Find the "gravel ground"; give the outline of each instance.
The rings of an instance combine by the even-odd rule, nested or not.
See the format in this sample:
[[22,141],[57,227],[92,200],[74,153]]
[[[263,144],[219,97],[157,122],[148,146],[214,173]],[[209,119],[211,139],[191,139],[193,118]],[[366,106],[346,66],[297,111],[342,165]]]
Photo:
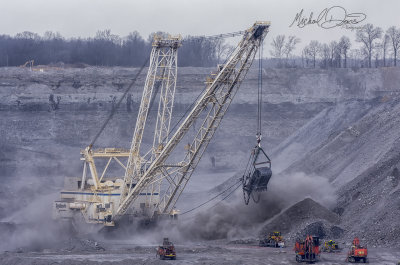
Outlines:
[[[119,249],[93,252],[81,252],[65,253],[45,251],[40,253],[33,252],[23,253],[4,253],[0,255],[0,264],[17,265],[21,264],[34,265],[40,265],[61,264],[65,265],[82,264],[94,265],[95,264],[116,264],[120,265],[131,264],[225,264],[229,265],[238,264],[247,264],[251,265],[262,264],[297,264],[292,246],[289,246],[283,249],[265,248],[251,245],[230,245],[225,242],[203,242],[198,244],[194,244],[176,245],[177,255],[177,260],[168,260],[162,261],[157,258],[155,252],[156,246],[149,246],[119,245]],[[380,264],[384,265],[395,264],[400,258],[400,249],[391,249],[369,248],[369,264]],[[318,264],[330,265],[333,264],[349,264],[345,261],[346,255],[346,250],[339,253],[322,253]]]

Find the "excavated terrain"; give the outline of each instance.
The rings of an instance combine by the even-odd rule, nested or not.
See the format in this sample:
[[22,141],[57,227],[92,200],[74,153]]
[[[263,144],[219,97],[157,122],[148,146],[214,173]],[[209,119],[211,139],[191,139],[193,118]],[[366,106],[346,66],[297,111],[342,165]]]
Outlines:
[[[344,232],[341,228],[337,226],[340,222],[340,217],[336,214],[309,198],[307,198],[291,206],[272,218],[260,231],[260,236],[267,235],[272,231],[279,231],[284,234],[287,240],[295,241],[296,238],[301,238],[305,234],[318,235],[322,239],[334,238],[336,239],[340,237]],[[324,227],[324,223],[328,225],[328,227]]]
[[[295,264],[293,245],[295,239],[309,233],[320,236],[321,240],[335,239],[344,250],[340,253],[321,254],[320,264],[345,264],[345,253],[355,235],[369,248],[369,264],[394,264],[400,260],[400,231],[398,217],[400,213],[399,133],[400,129],[400,70],[396,68],[364,69],[264,69],[263,139],[262,146],[271,157],[273,173],[267,192],[263,193],[259,204],[244,205],[241,190],[230,189],[211,202],[193,211],[183,214],[176,224],[161,224],[151,229],[129,229],[115,232],[95,234],[75,234],[68,225],[54,223],[51,219],[52,201],[56,200],[65,176],[80,176],[82,167],[78,151],[89,144],[135,74],[138,68],[84,68],[46,69],[42,72],[18,68],[0,68],[0,215],[0,232],[4,239],[0,244],[0,264]],[[242,176],[251,148],[255,145],[257,69],[251,69],[177,206],[184,213],[233,185]],[[143,73],[97,142],[97,147],[129,147],[145,77]],[[214,68],[179,68],[173,124],[183,115],[204,87],[204,79]],[[281,250],[258,247],[258,239],[272,230],[280,230],[287,240],[287,248]],[[176,245],[178,256],[177,261],[160,261],[155,256],[155,248],[163,237],[169,237]],[[147,149],[152,141],[151,130],[155,123],[156,103],[151,109],[143,145]]]
[[[399,178],[398,169],[400,165],[399,156],[399,136],[400,122],[398,114],[400,110],[400,100],[396,97],[385,100],[379,99],[368,102],[346,103],[326,109],[301,129],[308,132],[308,136],[297,133],[287,139],[285,144],[292,141],[301,142],[315,132],[319,132],[321,128],[328,129],[332,134],[321,138],[315,137],[311,140],[306,140],[307,145],[301,145],[303,156],[299,156],[293,159],[291,165],[283,169],[280,174],[290,174],[301,170],[308,175],[312,174],[326,177],[337,191],[337,202],[333,210],[341,216],[341,226],[349,232],[343,235],[348,240],[355,236],[359,237],[370,245],[379,246],[400,246],[398,221],[400,200],[399,193]],[[285,147],[281,150],[278,146],[279,157],[284,160]],[[351,112],[346,119],[340,113]]]

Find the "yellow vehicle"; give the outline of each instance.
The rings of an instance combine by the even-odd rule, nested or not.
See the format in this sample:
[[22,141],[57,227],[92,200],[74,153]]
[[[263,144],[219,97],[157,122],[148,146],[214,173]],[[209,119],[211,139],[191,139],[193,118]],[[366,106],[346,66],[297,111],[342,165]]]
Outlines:
[[275,231],[271,233],[265,238],[264,239],[260,239],[259,244],[259,246],[264,247],[284,247],[285,245],[283,237],[279,231]]
[[323,252],[335,252],[340,251],[339,248],[338,244],[334,241],[332,240],[328,240],[330,241],[325,241],[322,249]]

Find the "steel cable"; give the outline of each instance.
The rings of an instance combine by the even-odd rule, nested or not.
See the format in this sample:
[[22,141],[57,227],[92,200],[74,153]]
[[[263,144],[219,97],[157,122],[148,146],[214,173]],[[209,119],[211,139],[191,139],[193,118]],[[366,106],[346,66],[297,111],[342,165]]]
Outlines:
[[92,141],[89,146],[89,149],[91,149],[94,144],[107,125],[108,123],[114,115],[116,111],[119,107],[122,101],[130,90],[137,80],[139,76],[143,70],[146,66],[149,60],[149,58],[145,60],[145,61],[132,81],[125,91],[124,93],[117,103],[112,109],[109,116],[105,121],[100,129]]
[[[205,202],[204,202],[197,206],[189,210],[184,212],[181,214],[179,215],[181,216],[188,213],[193,211],[199,208],[215,199],[226,192],[226,191],[230,190],[230,189],[238,184],[240,184],[231,192],[226,196],[219,202],[217,204],[224,200],[228,197],[239,187],[240,187],[241,183],[241,179],[238,180],[238,181],[234,183],[234,184],[218,194]],[[216,203],[215,205],[210,208],[210,209],[216,206]]]

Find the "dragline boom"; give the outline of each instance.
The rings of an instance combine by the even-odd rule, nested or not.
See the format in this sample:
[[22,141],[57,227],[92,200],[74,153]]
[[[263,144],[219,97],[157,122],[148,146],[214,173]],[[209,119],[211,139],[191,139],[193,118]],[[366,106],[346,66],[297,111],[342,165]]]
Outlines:
[[[179,197],[186,185],[210,141],[218,127],[233,98],[245,77],[254,59],[255,55],[263,40],[268,32],[270,24],[269,22],[257,22],[245,32],[242,39],[231,56],[223,66],[221,66],[218,73],[214,79],[209,79],[206,89],[197,101],[191,111],[170,139],[158,150],[157,154],[143,173],[135,176],[139,176],[136,184],[121,201],[113,220],[117,220],[124,215],[129,207],[136,199],[141,192],[147,189],[149,185],[157,183],[165,177],[170,184],[167,190],[155,207],[152,215],[157,214],[169,214],[172,210]],[[183,159],[178,163],[174,165],[166,164],[166,161],[175,148],[181,141],[196,120],[200,119],[200,114],[203,114],[202,118],[201,125],[191,142],[187,147],[187,151]],[[134,138],[132,145],[126,176],[133,177],[134,172],[131,171],[129,162],[140,167],[139,147],[136,143],[140,144],[141,140],[141,134],[138,139]],[[135,132],[135,134],[142,133],[145,121],[144,114],[141,114],[142,107],[141,105]],[[150,97],[144,93],[143,100],[149,99]],[[147,114],[148,109],[148,105],[143,108]],[[147,102],[141,103],[146,106]],[[146,80],[145,90],[147,85],[147,78]],[[167,125],[169,131],[169,122]],[[136,158],[138,162],[134,162]],[[169,114],[164,117],[169,117]]]

